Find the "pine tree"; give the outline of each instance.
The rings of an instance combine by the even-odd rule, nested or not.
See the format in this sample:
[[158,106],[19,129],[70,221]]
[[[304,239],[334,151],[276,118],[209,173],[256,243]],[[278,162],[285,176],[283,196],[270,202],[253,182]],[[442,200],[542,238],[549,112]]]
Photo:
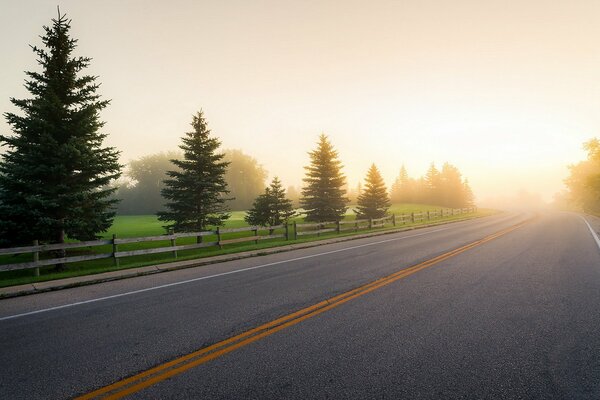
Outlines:
[[337,221],[343,218],[347,209],[348,198],[346,198],[346,192],[343,188],[345,181],[345,177],[341,172],[342,165],[338,158],[338,154],[333,147],[325,135],[321,133],[316,150],[309,152],[311,164],[306,167],[306,176],[303,180],[306,186],[302,189],[302,194],[301,205],[304,209],[306,213],[306,221],[322,222],[329,221]]
[[287,221],[295,215],[292,201],[286,197],[286,193],[281,184],[281,182],[278,177],[274,177],[270,186],[270,195],[272,202],[271,204],[272,218],[269,222],[271,226],[281,224]]
[[431,164],[424,178],[425,188],[424,186],[425,196],[424,201],[430,204],[435,204],[439,205],[443,202],[441,194],[441,182],[440,173],[438,169],[436,168],[434,163]]
[[252,206],[246,213],[244,219],[249,225],[254,226],[264,226],[271,225],[269,221],[271,217],[271,195],[269,187],[266,187],[264,193],[258,196],[254,201]]
[[0,136],[0,145],[8,147],[0,162],[0,240],[5,244],[30,244],[32,240],[61,243],[68,237],[81,240],[91,240],[111,226],[117,201],[112,195],[116,188],[109,188],[109,183],[120,176],[121,166],[118,162],[119,153],[113,147],[101,147],[106,135],[99,132],[104,124],[99,118],[99,112],[110,103],[95,92],[100,87],[94,76],[80,74],[89,65],[91,58],[72,56],[78,42],[69,36],[71,21],[59,13],[57,19],[53,19],[51,27],[44,26],[43,47],[32,46],[42,72],[27,72],[26,88],[31,95],[29,99],[11,99],[12,104],[20,109],[20,114],[8,113],[4,115],[14,134]]
[[223,160],[225,154],[217,153],[220,143],[218,139],[211,136],[201,109],[193,118],[192,123],[193,131],[186,133],[179,148],[183,150],[183,160],[174,159],[170,161],[179,169],[166,172],[170,179],[164,181],[165,186],[161,191],[162,196],[169,201],[165,205],[167,211],[157,213],[159,220],[168,223],[164,228],[172,228],[176,231],[185,231],[189,232],[206,230],[210,226],[221,226],[229,217],[228,208],[225,203],[228,199],[224,197],[229,193],[225,179],[225,174],[229,163]]
[[409,177],[406,169],[404,165],[402,165],[398,176],[392,185],[390,193],[391,201],[394,203],[410,203],[415,201],[415,184],[414,180]]
[[375,164],[373,164],[368,171],[365,181],[365,187],[358,199],[358,205],[355,211],[358,219],[367,218],[381,218],[386,216],[391,203],[387,193],[387,189],[380,173]]
[[463,185],[463,194],[464,204],[462,205],[469,207],[473,207],[475,204],[475,197],[468,181],[468,179],[465,179]]
[[269,187],[265,188],[265,193],[260,195],[256,198],[252,207],[247,213],[244,220],[251,225],[272,226],[279,225],[287,221],[295,215],[292,202],[291,200],[287,198],[284,190],[279,179],[276,176],[272,181]]
[[398,175],[392,184],[390,191],[390,198],[393,203],[401,203],[402,193],[400,178]]

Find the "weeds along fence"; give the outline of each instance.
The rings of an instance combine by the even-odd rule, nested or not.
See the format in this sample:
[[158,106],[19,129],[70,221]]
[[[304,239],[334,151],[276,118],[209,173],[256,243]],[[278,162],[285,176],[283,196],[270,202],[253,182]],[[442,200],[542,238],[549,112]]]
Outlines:
[[[116,234],[110,239],[57,244],[40,244],[35,240],[32,246],[7,248],[0,248],[0,272],[33,269],[35,276],[39,275],[39,267],[106,259],[112,259],[114,264],[118,267],[122,258],[164,253],[171,253],[171,258],[178,258],[178,252],[214,247],[222,248],[227,245],[253,242],[257,245],[260,241],[278,239],[295,240],[302,236],[332,234],[343,234],[365,230],[421,223],[427,221],[476,212],[476,208],[463,208],[461,209],[443,209],[391,215],[377,219],[361,219],[314,223],[297,223],[263,227],[257,226],[234,228],[220,228],[210,231],[176,233],[172,231],[165,235],[127,238],[118,238]],[[30,261],[11,263],[6,256],[21,256],[31,254]],[[65,255],[57,258],[56,254],[61,252]],[[72,255],[83,252],[87,254]],[[67,256],[67,251],[72,254]]]

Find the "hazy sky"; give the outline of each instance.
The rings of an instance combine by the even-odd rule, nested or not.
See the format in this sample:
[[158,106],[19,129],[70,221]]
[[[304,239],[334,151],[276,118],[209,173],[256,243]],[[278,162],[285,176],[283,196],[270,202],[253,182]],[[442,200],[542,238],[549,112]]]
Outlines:
[[[238,148],[258,159],[272,175],[279,175],[286,184],[300,185],[309,152],[322,131],[328,135],[338,150],[351,186],[363,178],[371,162],[376,163],[390,184],[403,162],[412,176],[422,176],[431,161],[453,163],[468,177],[479,200],[527,188],[548,198],[562,187],[567,165],[584,158],[581,142],[600,134],[600,1],[448,1],[249,1],[128,1],[56,1],[0,0],[0,112],[15,111],[8,98],[27,96],[23,88],[24,71],[38,68],[28,44],[38,44],[43,25],[56,15],[57,2],[72,20],[72,35],[79,40],[78,54],[94,58],[88,71],[100,77],[102,95],[113,102],[103,113],[110,144],[121,149],[123,162],[148,154],[176,148],[196,111],[203,107],[213,133],[222,140],[224,148]],[[0,131],[7,132],[7,123],[0,121]]]

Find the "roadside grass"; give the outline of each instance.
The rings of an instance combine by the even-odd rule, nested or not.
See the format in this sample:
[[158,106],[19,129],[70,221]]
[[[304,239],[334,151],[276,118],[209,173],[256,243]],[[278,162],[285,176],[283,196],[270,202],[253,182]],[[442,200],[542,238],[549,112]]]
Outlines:
[[[316,241],[337,237],[343,237],[372,232],[382,232],[402,228],[406,228],[434,223],[488,216],[498,212],[490,209],[479,209],[475,214],[450,216],[438,219],[382,228],[362,229],[357,232],[349,231],[338,234],[334,232],[317,235],[301,236],[294,240],[276,239],[261,240],[257,243],[251,242],[228,244],[221,249],[217,246],[177,252],[177,258],[171,253],[152,254],[121,258],[118,267],[111,258],[67,264],[65,270],[57,271],[51,266],[40,268],[40,277],[33,276],[33,270],[23,270],[0,272],[0,287],[32,283],[133,268],[176,261],[182,261],[207,257]],[[165,233],[162,223],[153,215],[131,215],[127,216],[117,216],[111,229],[102,236],[111,239],[114,232],[120,238],[148,236],[157,236]],[[412,212],[440,210],[440,207],[418,204],[399,204],[391,206],[390,213],[399,214],[408,214]],[[136,243],[119,245],[119,251],[127,251],[170,246],[170,240]],[[68,252],[68,256],[87,254],[112,252],[112,245],[89,248],[75,249]],[[226,223],[225,228],[233,228],[247,226],[243,218],[246,212],[235,211]],[[31,261],[31,254],[10,256],[0,256],[0,264],[26,262]],[[227,239],[254,235],[252,231],[227,234]],[[178,238],[177,245],[193,244],[196,238]],[[354,220],[355,216],[351,206],[344,220]],[[212,242],[217,240],[216,234],[202,238],[204,242]],[[303,217],[296,217],[291,222],[303,223]],[[267,235],[268,230],[260,230],[258,234]],[[280,235],[284,230],[280,229],[273,232]]]
[[[102,237],[106,239],[110,239],[114,233],[120,238],[151,236],[161,235],[166,233],[163,222],[159,221],[155,215],[124,215],[115,217],[113,225]],[[419,204],[394,204],[389,211],[390,214],[409,214],[413,212],[441,210],[441,207]],[[230,217],[225,224],[224,228],[235,228],[248,226],[244,219],[246,211],[232,211]],[[350,206],[344,220],[355,220],[355,214],[353,211],[354,206]],[[304,216],[298,216],[291,219],[290,222],[304,223]]]

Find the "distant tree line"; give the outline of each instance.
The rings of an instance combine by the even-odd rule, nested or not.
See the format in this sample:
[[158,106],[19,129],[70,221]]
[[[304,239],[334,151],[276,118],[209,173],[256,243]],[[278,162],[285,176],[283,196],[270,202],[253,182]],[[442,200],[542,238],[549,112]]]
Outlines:
[[409,177],[405,167],[401,167],[399,175],[395,180],[392,186],[390,195],[393,203],[422,203],[442,206],[452,208],[457,208],[470,206],[474,205],[474,196],[467,179],[462,180],[462,176],[458,168],[446,162],[443,165],[441,171],[437,169],[434,163],[432,163],[424,176],[417,179]]
[[[175,167],[171,160],[183,160],[183,153],[178,151],[171,151],[141,157],[128,163],[124,174],[129,180],[120,183],[115,196],[120,201],[117,207],[117,213],[121,215],[142,215],[153,214],[160,211],[165,211],[165,200],[161,194],[161,190],[165,187],[164,182],[167,177],[167,171]],[[257,160],[237,149],[224,150],[224,161],[229,162],[224,178],[230,192],[229,197],[233,199],[227,202],[231,210],[244,210],[250,208],[254,200],[264,190],[267,173]]]
[[566,201],[576,208],[588,213],[592,213],[598,215],[600,214],[600,141],[596,138],[584,143],[583,147],[587,152],[587,159],[576,164],[568,166],[570,173],[565,182],[569,190]]

